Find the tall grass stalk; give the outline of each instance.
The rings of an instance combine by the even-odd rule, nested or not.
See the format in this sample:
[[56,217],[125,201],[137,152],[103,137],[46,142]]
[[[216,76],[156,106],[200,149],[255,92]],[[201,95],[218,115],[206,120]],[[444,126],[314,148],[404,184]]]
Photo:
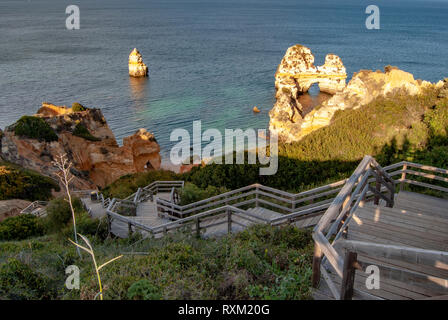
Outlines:
[[99,272],[103,267],[112,262],[124,256],[122,255],[118,256],[106,262],[99,266],[98,267],[97,263],[93,248],[88,239],[84,236],[80,234],[79,235],[84,241],[88,247],[89,248],[80,245],[74,242],[70,239],[68,239],[69,241],[79,248],[83,249],[85,251],[91,255],[95,269],[99,286],[99,295],[101,300],[103,300],[103,289],[100,274]]

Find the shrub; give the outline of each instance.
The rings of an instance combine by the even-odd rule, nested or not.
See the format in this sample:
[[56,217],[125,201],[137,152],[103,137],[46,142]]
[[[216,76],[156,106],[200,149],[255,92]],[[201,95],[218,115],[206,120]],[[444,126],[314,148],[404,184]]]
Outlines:
[[39,236],[43,235],[43,228],[39,222],[39,218],[33,215],[29,214],[25,214],[13,217],[9,217],[4,220],[0,224],[0,240],[21,240],[26,239],[32,237]]
[[[63,198],[58,198],[51,201],[50,202],[47,207],[47,215],[44,219],[44,224],[47,232],[62,232],[63,230],[72,219],[72,215],[70,207],[68,201]],[[81,200],[77,198],[73,198],[72,203],[76,214],[84,211]]]
[[208,198],[217,195],[230,191],[224,187],[220,187],[210,186],[204,189],[202,189],[191,183],[186,183],[180,194],[181,198],[181,204],[184,205],[188,204]]
[[9,259],[8,261],[0,266],[0,296],[9,299],[48,299],[55,296],[55,291],[51,288],[49,279],[45,276],[34,271],[26,264],[16,259]]
[[83,138],[90,141],[100,141],[101,139],[96,137],[92,135],[89,131],[83,124],[79,123],[75,126],[73,133],[73,135]]
[[9,163],[0,161],[0,200],[17,199],[25,199],[30,201],[41,200],[46,200],[50,199],[52,195],[51,191],[54,190],[59,191],[60,189],[57,182],[49,177],[44,176],[34,171],[22,168],[16,165]]
[[88,109],[79,103],[78,102],[74,102],[72,105],[72,111],[75,112],[80,112],[88,110]]
[[448,98],[441,101],[431,110],[426,114],[424,120],[430,129],[433,136],[439,139],[446,139],[448,135]]
[[[77,232],[85,236],[92,236],[98,238],[96,239],[105,240],[108,236],[108,227],[107,223],[106,218],[99,219],[91,218],[87,212],[84,211],[76,214],[76,224]],[[73,226],[70,224],[66,224],[65,228],[63,229],[61,233],[64,239],[73,237]]]
[[134,300],[160,300],[162,297],[160,290],[160,289],[155,286],[145,279],[143,279],[134,283],[129,287],[128,292],[128,298]]
[[18,120],[14,126],[14,131],[16,135],[47,142],[56,141],[58,140],[58,137],[54,130],[41,118],[36,117],[32,116],[23,116]]

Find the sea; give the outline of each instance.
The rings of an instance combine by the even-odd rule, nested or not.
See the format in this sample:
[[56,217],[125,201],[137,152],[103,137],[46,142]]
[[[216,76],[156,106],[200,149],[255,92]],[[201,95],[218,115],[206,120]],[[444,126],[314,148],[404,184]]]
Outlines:
[[[162,156],[165,160],[176,141],[170,141],[171,132],[179,127],[191,132],[193,120],[201,120],[203,129],[267,129],[269,121],[269,112],[275,101],[274,74],[288,47],[299,43],[309,47],[315,55],[315,65],[323,65],[326,53],[334,53],[341,57],[347,69],[349,79],[360,69],[383,70],[386,65],[393,65],[412,73],[417,78],[435,82],[448,76],[448,0],[313,0],[107,0],[0,0],[0,129],[12,124],[23,115],[36,113],[42,102],[71,106],[74,101],[89,107],[101,109],[119,142],[142,127],[153,133],[161,146]],[[128,77],[128,56],[134,47],[140,51],[150,71],[148,79],[137,79]],[[66,8],[73,4],[78,6],[80,14],[80,30],[66,29]],[[379,8],[380,29],[366,29],[366,9],[371,4]],[[314,85],[310,91],[310,101],[318,101],[320,92]],[[254,105],[262,111],[257,114],[252,111]]]

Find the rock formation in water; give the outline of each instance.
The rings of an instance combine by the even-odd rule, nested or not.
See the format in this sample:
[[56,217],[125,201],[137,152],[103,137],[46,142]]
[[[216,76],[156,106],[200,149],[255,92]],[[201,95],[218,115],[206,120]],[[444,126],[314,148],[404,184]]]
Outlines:
[[123,146],[119,146],[102,113],[99,109],[89,109],[79,112],[74,112],[69,108],[55,106],[45,102],[35,116],[44,120],[54,131],[57,135],[57,141],[42,141],[15,134],[15,124],[6,128],[1,139],[1,151],[0,155],[3,159],[20,165],[26,168],[33,169],[45,175],[55,177],[55,169],[51,162],[59,155],[66,154],[74,166],[72,172],[75,176],[72,184],[75,189],[89,189],[98,186],[103,187],[124,175],[152,169],[160,169],[161,160],[160,153],[160,148],[154,136],[142,128],[131,136],[123,139]]
[[129,59],[129,75],[133,77],[144,77],[148,76],[148,68],[143,62],[142,56],[139,51],[138,51],[135,47],[131,53],[130,52]]
[[300,45],[296,45],[288,49],[278,68],[275,76],[276,100],[274,107],[270,112],[270,116],[271,120],[270,125],[271,131],[276,131],[281,139],[290,141],[289,135],[295,136],[298,124],[302,122],[304,115],[303,108],[299,101],[299,96],[307,92],[314,83],[318,83],[321,91],[331,94],[335,94],[345,88],[346,70],[341,59],[335,54],[327,54],[324,65],[315,67],[314,62],[314,56],[309,48]]
[[[320,67],[313,66],[314,58],[309,49],[302,46],[294,46],[288,50],[276,74],[276,102],[270,113],[270,131],[278,134],[281,141],[287,142],[298,141],[311,132],[325,126],[329,125],[333,116],[337,110],[356,109],[369,103],[377,97],[384,96],[397,90],[404,90],[407,94],[414,95],[420,93],[422,89],[433,84],[426,81],[415,80],[413,75],[394,67],[387,66],[384,72],[378,71],[363,70],[354,74],[350,82],[345,87],[345,69],[340,58],[334,55],[328,55],[324,65]],[[321,90],[334,95],[306,115],[302,114],[302,107],[298,100],[298,95],[307,91],[313,82],[318,82]]]

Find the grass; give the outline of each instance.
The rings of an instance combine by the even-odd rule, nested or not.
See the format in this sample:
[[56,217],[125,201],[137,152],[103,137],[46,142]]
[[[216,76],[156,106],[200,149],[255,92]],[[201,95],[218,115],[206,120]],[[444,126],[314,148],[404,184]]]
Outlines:
[[[101,272],[105,299],[304,299],[310,299],[310,286],[312,251],[313,246],[310,233],[293,227],[277,228],[266,226],[255,226],[243,232],[217,240],[207,240],[199,239],[179,233],[162,239],[147,239],[136,243],[137,238],[121,240],[108,238],[104,241],[90,237],[97,259],[101,261],[106,261],[124,253],[121,259],[105,267]],[[8,299],[92,299],[98,292],[97,278],[89,256],[85,255],[80,259],[77,255],[74,247],[68,241],[54,235],[48,235],[43,237],[13,242],[0,242],[0,297]],[[77,265],[81,270],[80,290],[67,290],[64,285],[66,276],[64,269],[70,265]],[[11,264],[26,271],[28,278],[35,279],[28,283],[24,283],[18,288],[12,287],[17,283],[14,273],[1,271],[11,269]],[[36,290],[36,282],[45,284],[48,290]],[[128,254],[133,250],[137,252],[146,252],[146,255]]]

